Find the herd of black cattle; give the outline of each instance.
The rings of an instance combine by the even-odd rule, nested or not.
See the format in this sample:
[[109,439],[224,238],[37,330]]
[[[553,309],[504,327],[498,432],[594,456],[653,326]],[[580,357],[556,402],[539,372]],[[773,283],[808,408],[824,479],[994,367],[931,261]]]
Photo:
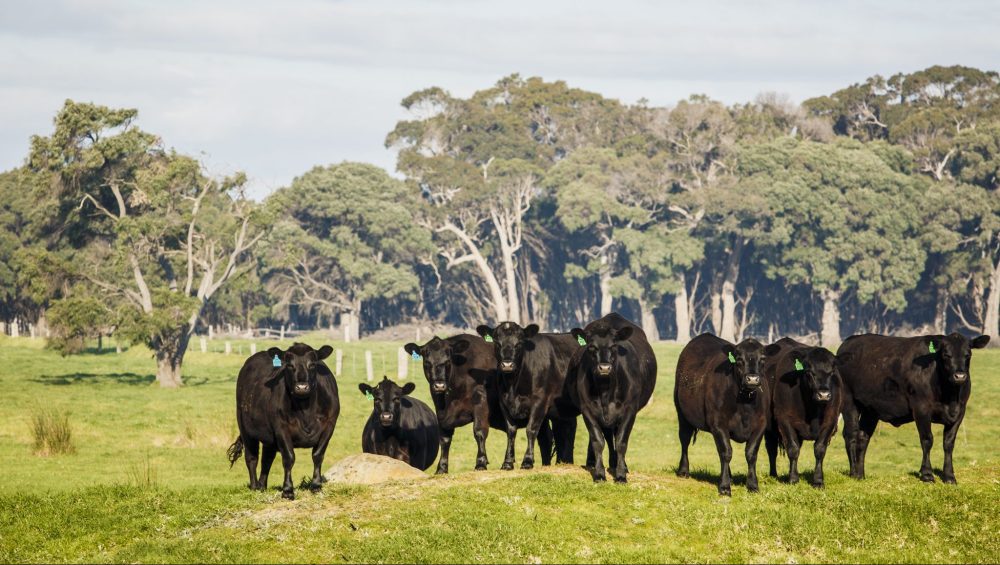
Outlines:
[[[823,487],[823,458],[842,414],[851,476],[862,480],[867,446],[879,420],[896,426],[916,421],[923,453],[920,479],[934,481],[929,455],[933,442],[931,423],[944,424],[944,482],[955,483],[952,453],[971,388],[969,369],[972,349],[985,347],[988,335],[970,339],[957,333],[904,338],[868,334],[847,338],[836,354],[786,338],[766,346],[751,338],[735,345],[708,333],[687,343],[678,360],[674,392],[682,454],[677,471],[680,476],[689,476],[688,449],[700,429],[712,434],[721,460],[719,494],[731,494],[731,441],[746,443],[747,489],[757,491],[756,457],[763,438],[773,477],[779,445],[790,459],[789,481],[798,482],[797,461],[803,441],[813,441],[816,464],[811,484]],[[628,441],[638,412],[649,402],[655,386],[657,367],[654,352],[641,329],[615,312],[569,333],[539,333],[539,326],[505,322],[496,327],[478,326],[477,335],[465,334],[404,347],[416,359],[421,359],[435,409],[410,396],[416,385],[399,386],[386,377],[376,386],[360,383],[359,388],[374,404],[362,434],[362,451],[393,457],[425,471],[438,458],[437,473],[448,473],[450,446],[455,429],[471,423],[478,448],[476,470],[487,469],[486,437],[491,426],[508,434],[502,470],[514,468],[516,431],[526,429],[527,446],[520,468],[533,468],[537,441],[541,463],[572,463],[577,421],[582,414],[590,439],[586,465],[595,482],[607,479],[602,454],[607,443],[609,468],[616,482],[626,482]],[[265,490],[271,465],[280,450],[284,471],[282,497],[295,498],[291,473],[297,448],[311,448],[314,468],[310,489],[319,489],[325,480],[320,468],[340,411],[337,383],[324,361],[333,351],[329,345],[316,350],[298,342],[285,351],[275,347],[249,357],[239,374],[236,391],[239,436],[228,452],[231,465],[244,453],[252,489]]]

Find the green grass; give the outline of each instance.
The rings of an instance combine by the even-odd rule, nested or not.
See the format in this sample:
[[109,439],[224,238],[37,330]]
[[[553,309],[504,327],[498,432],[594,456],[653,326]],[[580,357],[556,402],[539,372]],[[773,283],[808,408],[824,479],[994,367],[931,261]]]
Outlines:
[[[297,501],[282,501],[278,492],[250,493],[242,460],[230,470],[224,451],[236,436],[234,390],[236,373],[249,350],[248,342],[234,342],[233,354],[191,352],[183,368],[187,387],[163,391],[154,384],[154,363],[147,350],[135,347],[118,355],[113,350],[65,358],[43,348],[41,340],[0,339],[0,562],[115,562],[354,562],[595,562],[729,561],[990,562],[1000,557],[1000,539],[996,535],[1000,502],[1000,460],[996,451],[1000,428],[1000,350],[976,351],[973,367],[974,391],[954,455],[959,486],[921,484],[915,476],[921,453],[915,427],[880,426],[871,444],[864,483],[847,478],[843,442],[838,434],[827,456],[827,489],[817,492],[806,481],[793,486],[766,477],[766,456],[760,456],[761,493],[748,494],[741,483],[746,471],[740,446],[732,464],[736,481],[732,499],[717,497],[718,462],[713,444],[704,433],[690,451],[695,478],[683,480],[673,476],[679,453],[671,392],[678,347],[661,343],[656,348],[660,370],[657,391],[650,405],[640,413],[630,445],[630,485],[593,484],[585,471],[573,466],[501,473],[504,437],[493,430],[488,439],[491,471],[474,473],[475,443],[468,428],[460,429],[453,444],[450,475],[419,483],[356,487],[328,486],[316,496],[300,488]],[[364,349],[372,349],[377,374],[395,375],[396,343],[363,343],[345,347],[344,375],[338,376],[343,411],[325,465],[360,450],[360,433],[371,406],[355,388],[364,377]],[[36,454],[32,432],[34,414],[68,414],[75,454]],[[427,387],[416,363],[410,363],[418,397],[427,400]],[[303,449],[294,472],[297,481],[312,474]],[[934,467],[941,465],[940,427],[935,425]],[[585,454],[586,432],[581,422],[576,454]],[[811,471],[811,449],[806,448],[799,467]],[[779,458],[779,474],[787,473],[787,462]],[[519,435],[518,461],[526,444]],[[305,339],[318,347],[322,339]]]

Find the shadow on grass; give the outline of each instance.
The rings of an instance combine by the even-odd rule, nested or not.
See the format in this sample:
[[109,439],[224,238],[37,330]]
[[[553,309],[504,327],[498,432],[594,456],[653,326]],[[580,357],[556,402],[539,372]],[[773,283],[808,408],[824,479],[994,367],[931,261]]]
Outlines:
[[[76,384],[102,384],[151,385],[156,381],[155,375],[151,374],[142,375],[132,372],[124,372],[122,373],[75,373],[59,375],[42,375],[29,379],[33,382],[45,385],[56,386],[62,386]],[[208,383],[208,379],[203,377],[196,378],[188,377],[184,379],[184,386],[200,386]]]

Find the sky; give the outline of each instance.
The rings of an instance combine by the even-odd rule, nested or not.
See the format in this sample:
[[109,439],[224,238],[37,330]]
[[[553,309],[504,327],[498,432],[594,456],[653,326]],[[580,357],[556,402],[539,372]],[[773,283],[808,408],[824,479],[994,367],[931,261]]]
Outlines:
[[457,96],[467,96],[512,73],[562,81],[631,104],[644,97],[651,105],[668,106],[697,92],[728,103],[747,102],[763,91],[786,94],[796,101],[829,93],[873,75],[915,71],[936,64],[959,64],[991,70],[1000,68],[1000,14],[992,2],[866,1],[758,1],[704,0],[695,2],[637,1],[376,1],[224,1],[28,0],[0,2],[0,171],[23,164],[32,135],[49,135],[53,117],[66,99],[139,109],[138,126],[161,137],[165,145],[200,158],[214,175],[246,171],[251,195],[259,199],[314,167],[348,160],[371,162],[394,172],[395,154],[383,146],[386,134],[407,114],[399,102],[414,91],[437,85]]

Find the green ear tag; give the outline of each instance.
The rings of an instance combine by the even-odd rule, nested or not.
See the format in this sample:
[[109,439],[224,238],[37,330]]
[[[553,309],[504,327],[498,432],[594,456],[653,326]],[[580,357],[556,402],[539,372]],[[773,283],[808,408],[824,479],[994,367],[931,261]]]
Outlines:
[[583,336],[581,335],[579,336],[577,336],[577,340],[580,346],[585,346],[587,343]]
[[802,363],[799,359],[796,359],[794,365],[796,371],[803,371],[804,367]]
[[374,400],[374,396],[372,395],[370,391],[366,391],[365,395],[368,400]]
[[933,353],[932,354],[936,353],[936,350],[934,346],[934,344],[931,340],[931,342],[929,342],[929,348],[928,346],[929,353]]
[[491,335],[488,334],[484,337],[484,341],[488,343],[492,343],[493,341],[493,339]]
[[734,364],[736,363],[736,359],[733,353],[729,351],[728,355],[728,359],[730,363]]

